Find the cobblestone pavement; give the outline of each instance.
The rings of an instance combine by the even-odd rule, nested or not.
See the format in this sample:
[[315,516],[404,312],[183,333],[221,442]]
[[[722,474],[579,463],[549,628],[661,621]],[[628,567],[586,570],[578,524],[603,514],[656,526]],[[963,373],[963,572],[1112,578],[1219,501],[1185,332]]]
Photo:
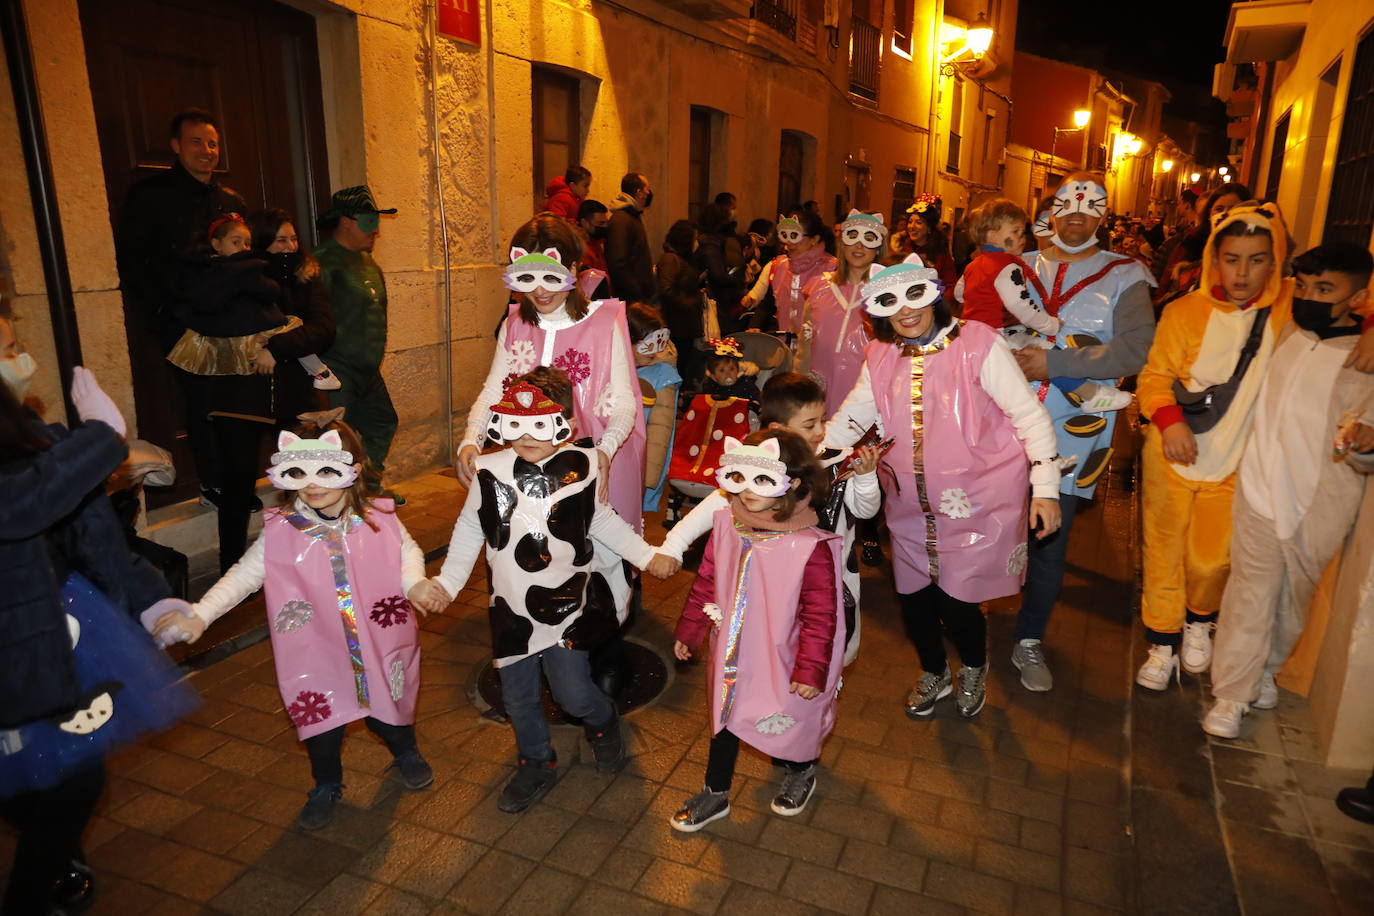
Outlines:
[[[824,750],[818,795],[800,817],[782,818],[767,812],[777,773],[751,750],[741,755],[732,816],[692,836],[675,833],[665,819],[702,782],[707,743],[703,666],[680,665],[658,702],[626,718],[633,760],[613,779],[596,774],[578,728],[555,728],[562,778],[546,799],[518,817],[498,812],[495,797],[514,766],[510,729],[482,718],[470,698],[477,673],[489,658],[483,577],[476,575],[446,614],[425,620],[419,737],[438,777],[430,790],[411,794],[385,773],[390,755],[362,728],[351,729],[344,749],[347,789],[335,824],[312,835],[292,826],[310,784],[307,760],[282,710],[267,643],[255,644],[191,675],[206,703],[187,723],[111,759],[109,787],[88,836],[88,853],[101,886],[93,913],[579,913],[956,913],[960,912],[1083,913],[1133,909],[1127,800],[1130,631],[1136,546],[1131,496],[1115,478],[1076,524],[1064,597],[1047,638],[1057,685],[1048,695],[1023,691],[1008,660],[1014,601],[990,604],[992,663],[988,706],[973,723],[959,720],[948,700],[929,721],[911,722],[901,702],[916,673],[915,655],[903,638],[887,569],[865,571],[863,650],[846,675],[836,728]],[[455,480],[436,474],[418,485],[403,517],[424,548],[442,545],[462,495]],[[686,571],[665,582],[648,581],[634,637],[663,651],[691,580]],[[11,838],[0,834],[0,867],[8,866]],[[662,535],[654,516],[649,537]]]

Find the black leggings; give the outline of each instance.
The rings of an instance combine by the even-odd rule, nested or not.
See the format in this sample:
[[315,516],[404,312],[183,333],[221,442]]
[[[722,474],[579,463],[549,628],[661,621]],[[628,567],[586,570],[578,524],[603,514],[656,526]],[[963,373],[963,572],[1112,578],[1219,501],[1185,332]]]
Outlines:
[[[705,785],[711,792],[727,792],[731,787],[736,762],[740,747],[740,739],[727,729],[723,729],[710,740]],[[800,762],[772,758],[773,764],[794,771],[803,770],[814,764],[815,760]]]
[[[317,786],[341,785],[343,781],[341,752],[346,726],[340,726],[332,730],[303,739],[311,764],[312,774]],[[368,729],[381,738],[393,755],[397,757],[417,749],[414,725],[394,726],[367,716],[364,721]]]
[[947,669],[946,656],[941,628],[954,644],[963,666],[982,667],[986,662],[986,621],[979,604],[961,601],[948,595],[933,582],[919,592],[898,595],[906,632],[915,647],[923,669],[928,673],[941,674]]
[[0,815],[20,832],[2,910],[6,914],[47,913],[50,906],[53,883],[68,870],[73,859],[79,857],[81,836],[103,790],[105,782],[104,761],[74,774],[50,789],[23,793],[0,802]]

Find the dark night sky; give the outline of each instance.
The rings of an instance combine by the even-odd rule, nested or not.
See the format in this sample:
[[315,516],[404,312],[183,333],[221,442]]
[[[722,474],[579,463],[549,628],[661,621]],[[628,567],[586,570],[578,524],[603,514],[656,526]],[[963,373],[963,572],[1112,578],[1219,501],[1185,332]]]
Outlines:
[[1202,120],[1217,109],[1208,101],[1214,64],[1222,60],[1225,29],[1231,3],[1227,0],[1019,0],[1017,49],[1089,66],[1121,70],[1165,84],[1175,96],[1169,107],[1170,113]]

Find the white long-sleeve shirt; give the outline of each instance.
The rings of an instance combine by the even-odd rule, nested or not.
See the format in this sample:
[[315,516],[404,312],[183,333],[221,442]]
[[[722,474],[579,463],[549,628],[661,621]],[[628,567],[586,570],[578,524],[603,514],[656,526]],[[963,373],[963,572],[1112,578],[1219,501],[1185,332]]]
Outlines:
[[762,300],[767,294],[774,265],[774,260],[770,260],[763,265],[753,287],[749,290],[748,295],[756,303]]
[[[631,386],[632,364],[622,335],[614,334],[610,342],[610,370],[612,409],[597,446],[608,458],[613,456],[633,430],[636,412],[642,408],[639,392]],[[502,323],[498,336],[496,350],[488,375],[470,410],[461,447],[470,446],[479,447],[485,437],[490,415],[490,406],[500,401],[506,379],[512,374],[522,374],[534,367],[513,365],[507,343],[508,321]],[[566,304],[549,314],[540,316],[540,328],[545,331],[543,349],[534,365],[539,366],[552,366],[557,332],[578,324],[568,315]],[[586,320],[603,303],[595,301],[589,304]]]
[[[238,562],[226,572],[192,608],[207,627],[216,620],[260,589],[265,581],[265,537],[260,535]],[[398,519],[397,523],[401,539],[401,577],[403,593],[408,594],[412,587],[425,578],[425,564],[423,551]],[[321,516],[298,499],[294,506],[295,510],[310,519],[336,529],[344,523],[343,518],[330,520]]]
[[[979,378],[980,385],[1011,421],[1031,463],[1030,478],[1034,498],[1058,499],[1060,471],[1055,459],[1057,455],[1056,439],[1049,414],[1033,394],[1008,345],[998,336],[983,362]],[[880,422],[867,362],[856,384],[840,407],[827,423],[825,442],[828,447],[842,448],[852,444],[868,427]],[[952,323],[932,338],[932,344],[949,334]]]

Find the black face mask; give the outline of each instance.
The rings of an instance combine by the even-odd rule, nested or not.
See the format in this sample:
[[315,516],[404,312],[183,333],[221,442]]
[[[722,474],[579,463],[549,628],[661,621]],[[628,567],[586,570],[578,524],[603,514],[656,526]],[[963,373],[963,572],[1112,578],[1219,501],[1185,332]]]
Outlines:
[[651,190],[646,196],[642,209],[648,209],[652,204],[654,197],[654,192]]
[[1359,323],[1347,326],[1333,326],[1332,307],[1340,303],[1332,303],[1296,298],[1292,299],[1293,319],[1298,326],[1323,338],[1359,333],[1360,329]]
[[284,282],[292,278],[303,261],[304,253],[298,250],[293,252],[285,252],[267,253],[263,255],[268,264],[266,274],[272,279],[278,282]]
[[603,225],[592,228],[590,235],[591,239],[596,240],[603,240],[607,238],[608,234],[608,227]]

